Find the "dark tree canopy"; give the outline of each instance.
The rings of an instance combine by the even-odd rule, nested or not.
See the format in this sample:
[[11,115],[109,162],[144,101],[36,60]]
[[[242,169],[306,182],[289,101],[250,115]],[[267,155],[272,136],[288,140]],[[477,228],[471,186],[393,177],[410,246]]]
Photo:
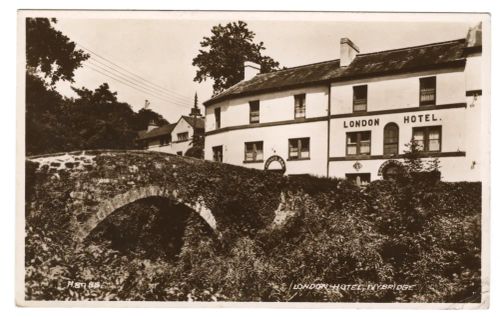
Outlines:
[[242,21],[228,23],[225,27],[219,24],[211,28],[211,37],[204,37],[200,44],[203,49],[199,50],[199,54],[192,60],[192,65],[198,67],[194,81],[201,82],[210,78],[214,80],[213,89],[214,95],[228,88],[244,79],[244,70],[243,66],[245,61],[250,61],[261,65],[261,72],[265,73],[279,68],[279,63],[270,57],[262,55],[262,51],[265,50],[264,42],[254,43],[255,33],[247,28],[247,24]]
[[144,130],[148,127],[149,123],[152,122],[156,123],[156,125],[161,126],[169,123],[165,118],[164,120],[163,116],[149,109],[146,109],[142,108],[137,112],[136,117],[135,124],[135,128],[137,131]]
[[117,100],[117,93],[110,91],[108,84],[104,83],[94,90],[84,88],[73,88],[78,95],[76,99],[65,98],[55,90],[55,83],[60,80],[73,82],[74,72],[90,56],[75,48],[75,43],[63,34],[52,27],[50,22],[55,23],[55,19],[37,18],[27,18],[26,23],[26,55],[27,59],[26,72],[26,154],[31,155],[56,152],[104,148],[132,149],[137,146],[135,142],[138,131],[146,129],[149,121],[154,120],[159,124],[168,123],[162,116],[150,110],[141,110],[137,113],[133,111],[130,105]]
[[79,136],[80,142],[79,147],[85,149],[95,149],[110,148],[125,149],[134,147],[134,140],[138,133],[133,128],[135,114],[128,103],[118,102],[116,96],[116,92],[111,92],[106,82],[93,91],[84,88],[80,89],[74,89],[79,96],[74,102],[72,132]]
[[51,23],[57,23],[56,19],[38,18],[26,18],[26,57],[27,67],[44,73],[46,78],[49,78],[52,84],[60,80],[65,80],[73,82],[74,72],[80,66],[82,62],[91,57],[83,51],[76,48],[76,44],[63,34],[52,27]]

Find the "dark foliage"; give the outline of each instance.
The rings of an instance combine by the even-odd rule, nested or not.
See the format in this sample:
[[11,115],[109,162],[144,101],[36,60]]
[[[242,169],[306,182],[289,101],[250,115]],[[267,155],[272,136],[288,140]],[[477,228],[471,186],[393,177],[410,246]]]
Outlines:
[[202,145],[194,145],[188,149],[185,154],[185,156],[190,157],[201,159],[205,158],[204,157],[204,146]]
[[91,56],[76,48],[76,44],[63,34],[52,27],[51,23],[57,23],[56,19],[38,18],[26,18],[26,57],[27,67],[44,74],[46,78],[49,78],[52,84],[60,80],[73,81],[74,71],[82,65],[81,63]]
[[[65,208],[63,198],[46,200],[40,210],[28,208],[26,248],[26,295],[32,299],[184,300],[271,301],[397,302],[478,302],[481,298],[481,183],[424,182],[410,178],[399,181],[375,181],[363,189],[343,180],[333,180],[304,176],[284,178],[273,174],[220,164],[177,157],[171,157],[177,167],[177,183],[186,184],[178,194],[185,199],[203,194],[221,228],[228,228],[215,235],[191,209],[180,206],[173,207],[164,201],[140,201],[116,211],[90,235],[84,247],[73,248],[70,211]],[[368,291],[298,290],[292,286],[303,283],[356,284],[380,283],[417,285],[415,291]],[[293,193],[299,210],[283,226],[269,226],[282,192]],[[75,289],[64,287],[68,280],[83,281],[99,281],[104,287],[97,289]],[[62,198],[69,193],[62,178],[51,183]],[[117,157],[103,156],[102,167],[117,170],[113,165]],[[27,168],[28,179],[46,176],[32,167]],[[27,203],[43,198],[32,197],[41,190],[29,187]],[[170,177],[171,169],[166,165],[161,168],[166,177]],[[130,164],[138,164],[130,154]]]
[[127,103],[119,102],[116,97],[116,92],[109,91],[109,86],[105,83],[93,91],[84,88],[78,89],[74,88],[79,97],[75,99],[64,99],[54,89],[49,87],[38,77],[31,75],[27,75],[26,82],[26,145],[27,155],[41,154],[67,151],[97,149],[133,149],[137,147],[135,140],[139,131],[146,129],[151,117],[158,122],[167,122],[161,115],[149,110],[134,112]]
[[254,43],[255,33],[249,30],[246,23],[242,21],[228,23],[224,26],[219,24],[211,28],[211,37],[204,37],[200,44],[202,48],[207,50],[199,50],[199,54],[193,59],[192,65],[198,67],[194,81],[201,82],[210,78],[214,80],[213,89],[213,94],[215,95],[244,79],[244,71],[243,66],[245,61],[250,61],[261,65],[261,72],[266,73],[279,68],[279,63],[270,57],[262,55],[262,51],[265,50],[263,42],[258,43]]
[[137,112],[135,121],[133,122],[133,126],[134,130],[138,131],[145,130],[150,123],[153,122],[158,126],[162,126],[167,124],[170,123],[159,114],[149,109],[146,109],[142,108]]
[[135,141],[138,131],[146,129],[149,122],[154,121],[160,124],[168,123],[162,116],[150,110],[141,110],[137,113],[133,112],[130,105],[117,101],[116,92],[111,92],[106,82],[93,91],[83,88],[75,90],[79,97],[75,99],[66,99],[55,90],[54,85],[58,80],[73,81],[74,72],[90,56],[80,50],[76,49],[75,43],[60,32],[55,30],[48,19],[40,18],[29,18],[25,21],[27,26],[26,41],[27,50],[26,91],[26,154],[31,155],[67,151],[103,148],[115,148],[131,149],[136,147]]

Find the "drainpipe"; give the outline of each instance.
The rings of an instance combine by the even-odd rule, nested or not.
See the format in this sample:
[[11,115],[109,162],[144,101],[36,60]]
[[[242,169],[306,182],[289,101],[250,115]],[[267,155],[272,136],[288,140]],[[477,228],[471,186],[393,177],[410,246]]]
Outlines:
[[326,176],[329,177],[329,165],[330,145],[330,121],[331,97],[331,85],[332,84],[328,83],[328,100],[327,105],[328,103],[327,116],[327,156],[326,165],[327,163],[326,170]]

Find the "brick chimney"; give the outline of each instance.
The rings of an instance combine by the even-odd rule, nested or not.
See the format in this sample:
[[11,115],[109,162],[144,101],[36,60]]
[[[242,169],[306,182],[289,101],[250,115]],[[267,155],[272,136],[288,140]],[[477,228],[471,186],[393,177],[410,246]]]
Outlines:
[[348,38],[341,38],[340,43],[340,66],[343,67],[349,66],[350,64],[355,58],[359,52],[359,48]]
[[260,65],[249,61],[245,61],[244,64],[244,81],[249,80],[256,76],[256,75],[260,73]]
[[482,46],[482,22],[481,22],[473,27],[469,28],[466,39],[467,47],[475,47]]

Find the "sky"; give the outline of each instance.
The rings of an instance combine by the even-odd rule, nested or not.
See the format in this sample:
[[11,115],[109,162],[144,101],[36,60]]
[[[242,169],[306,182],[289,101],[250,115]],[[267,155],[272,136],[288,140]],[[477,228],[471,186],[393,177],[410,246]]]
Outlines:
[[202,103],[212,96],[212,81],[194,83],[196,69],[192,64],[192,60],[201,48],[199,43],[204,36],[210,36],[211,27],[218,24],[225,24],[232,21],[242,20],[248,23],[248,28],[256,33],[255,41],[263,41],[266,49],[263,53],[278,61],[283,66],[290,67],[340,58],[340,38],[348,37],[365,53],[463,38],[474,21],[455,19],[446,22],[442,19],[423,19],[419,22],[404,16],[397,19],[382,18],[371,21],[361,14],[348,21],[327,15],[316,16],[289,14],[246,15],[242,12],[188,16],[170,15],[166,12],[148,19],[143,15],[137,17],[130,14],[111,18],[59,17],[55,27],[79,45],[92,52],[92,58],[75,72],[74,83],[58,82],[57,90],[70,98],[75,95],[70,86],[94,89],[104,82],[108,83],[111,90],[117,92],[118,100],[129,103],[135,111],[143,107],[146,99],[150,101],[149,108],[161,114],[172,123],[182,115],[188,115],[194,102],[194,93],[198,94],[199,104],[203,111]]

